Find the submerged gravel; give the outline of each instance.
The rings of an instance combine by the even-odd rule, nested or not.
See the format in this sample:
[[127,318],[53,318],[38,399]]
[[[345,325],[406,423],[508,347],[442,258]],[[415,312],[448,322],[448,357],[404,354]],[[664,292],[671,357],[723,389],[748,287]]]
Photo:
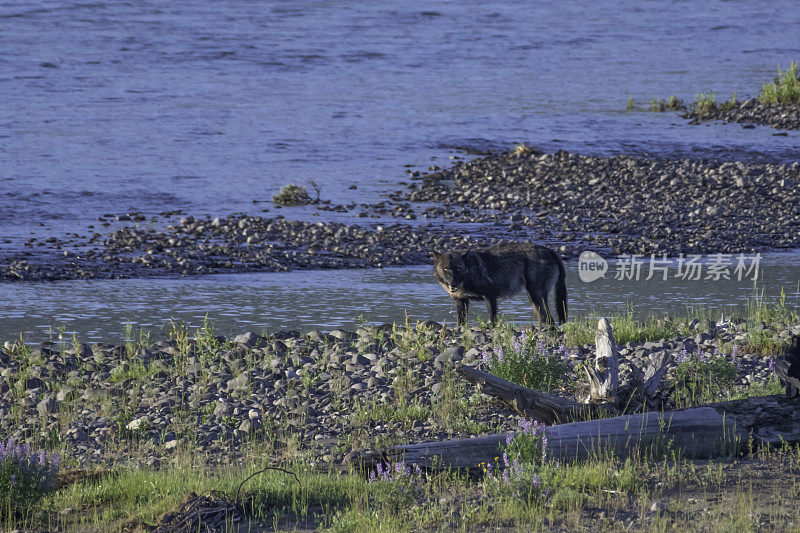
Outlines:
[[[318,204],[317,211],[357,211],[366,223],[313,222],[237,214],[218,218],[186,216],[165,226],[138,215],[120,215],[117,219],[129,224],[110,233],[63,240],[53,237],[27,243],[28,250],[0,259],[0,280],[39,280],[194,275],[212,273],[306,269],[363,268],[430,263],[432,251],[524,240],[550,245],[568,259],[587,249],[614,254],[748,253],[800,248],[800,163],[779,164],[626,157],[592,157],[561,151],[551,154],[523,151],[491,155],[413,176],[416,181],[377,204],[369,206]],[[390,223],[366,222],[372,218],[388,219]]]
[[[307,453],[326,463],[339,464],[350,451],[394,443],[415,442],[506,431],[517,427],[518,417],[451,374],[454,365],[482,365],[483,354],[499,351],[493,331],[472,327],[466,334],[429,321],[411,332],[388,325],[359,327],[356,331],[281,331],[264,337],[249,331],[230,340],[208,334],[195,341],[183,335],[174,340],[144,343],[140,346],[78,343],[46,344],[24,350],[9,341],[0,351],[0,432],[35,445],[63,451],[70,460],[82,464],[145,464],[156,467],[174,459],[182,451],[212,463],[236,463],[250,452],[282,454]],[[672,373],[680,353],[711,353],[722,343],[744,343],[747,331],[744,323],[696,321],[686,325],[692,332],[684,337],[621,346],[621,386],[630,380],[630,365],[644,368],[662,352],[666,352]],[[738,386],[766,383],[771,377],[770,356],[736,355]],[[556,339],[549,351],[563,355],[571,367],[595,351],[591,345],[565,350]],[[800,326],[789,326],[779,336],[787,342],[791,332],[800,333]],[[571,375],[567,381],[577,390],[584,378]],[[415,408],[401,416],[398,406],[404,403]],[[522,331],[512,332],[518,340]]]
[[779,129],[800,129],[800,105],[791,105],[775,103],[771,104],[762,103],[755,99],[749,99],[736,104],[725,106],[718,106],[701,112],[693,110],[685,114],[685,118],[690,118],[696,123],[703,121],[714,120],[741,123],[746,127],[756,124],[770,126]]
[[409,200],[434,203],[443,206],[431,208],[440,215],[453,220],[503,223],[517,229],[530,240],[572,244],[571,248],[585,248],[622,253],[661,254],[750,252],[800,247],[800,162],[787,165],[678,159],[656,159],[621,156],[600,158],[559,151],[551,155],[532,152],[502,154],[457,164],[449,169],[425,175],[417,189],[406,195]]

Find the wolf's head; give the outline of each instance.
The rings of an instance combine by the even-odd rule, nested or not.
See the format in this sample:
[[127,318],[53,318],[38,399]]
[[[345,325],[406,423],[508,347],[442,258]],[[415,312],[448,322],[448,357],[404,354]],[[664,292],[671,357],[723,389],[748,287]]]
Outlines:
[[467,269],[464,259],[464,253],[457,251],[452,251],[441,253],[433,251],[434,265],[434,276],[437,280],[450,294],[462,288],[464,279],[467,273]]

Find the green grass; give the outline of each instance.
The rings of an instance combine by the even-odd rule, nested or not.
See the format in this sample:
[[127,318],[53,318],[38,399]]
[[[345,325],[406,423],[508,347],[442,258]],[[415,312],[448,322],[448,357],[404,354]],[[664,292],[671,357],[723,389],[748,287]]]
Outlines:
[[[626,312],[607,315],[612,328],[616,344],[624,344],[628,342],[637,342],[656,341],[676,336],[680,333],[680,322],[674,319],[657,317],[653,315],[640,316],[630,308]],[[593,318],[582,318],[567,322],[564,326],[565,340],[568,346],[580,346],[588,344],[594,344],[597,327],[597,320]]]
[[677,408],[704,404],[732,398],[737,380],[737,366],[723,353],[704,354],[699,352],[695,354],[683,354],[684,360],[678,362],[675,376],[672,381],[674,388],[672,399]]
[[707,93],[703,92],[696,95],[693,104],[693,108],[700,116],[713,112],[717,107],[717,101],[716,92]]
[[[392,468],[387,481],[378,476],[374,481],[354,470],[321,469],[303,461],[277,464],[298,475],[299,483],[289,474],[271,469],[253,477],[242,488],[241,501],[251,520],[277,530],[314,529],[329,531],[396,531],[504,528],[534,530],[542,528],[602,530],[614,528],[729,531],[788,528],[797,515],[792,502],[799,493],[798,472],[800,453],[794,445],[713,461],[698,461],[637,455],[624,460],[602,455],[583,463],[525,463],[503,473],[501,454],[490,469],[477,476],[461,471],[397,472]],[[195,466],[175,466],[161,470],[123,469],[82,481],[49,495],[37,515],[11,525],[19,527],[79,530],[90,528],[115,531],[155,524],[164,513],[178,510],[188,493],[203,494],[215,489],[232,498],[243,479],[269,464],[259,460],[245,466],[213,469]],[[664,512],[651,512],[654,501],[663,502]]]
[[764,84],[758,98],[761,103],[779,103],[787,105],[796,105],[800,104],[800,79],[798,76],[798,62],[791,62],[789,67],[784,73],[778,67],[778,77],[771,82]]
[[651,99],[650,107],[650,111],[655,112],[659,112],[674,111],[684,109],[685,107],[684,103],[677,97],[673,95],[666,99],[657,99],[655,98]]

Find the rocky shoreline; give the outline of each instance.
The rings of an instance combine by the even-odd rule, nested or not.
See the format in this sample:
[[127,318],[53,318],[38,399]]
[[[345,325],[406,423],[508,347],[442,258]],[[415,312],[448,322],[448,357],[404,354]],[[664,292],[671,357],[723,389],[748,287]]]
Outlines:
[[358,211],[358,218],[389,218],[391,223],[351,224],[292,220],[279,216],[184,217],[165,227],[138,216],[107,236],[99,233],[66,241],[54,237],[27,243],[28,251],[11,254],[0,261],[0,281],[15,281],[166,276],[301,269],[363,268],[430,263],[431,251],[523,240],[551,245],[567,259],[589,249],[608,254],[750,253],[800,248],[800,163],[780,164],[624,157],[592,157],[560,151],[549,155],[522,148],[516,152],[495,154],[413,176],[414,181],[379,204],[355,206],[320,204],[317,211]]
[[[391,325],[359,327],[356,331],[281,331],[263,337],[250,331],[227,341],[207,328],[193,333],[178,327],[168,340],[120,344],[46,343],[33,347],[7,341],[0,351],[0,432],[32,445],[63,450],[71,461],[81,464],[160,466],[182,450],[210,463],[237,463],[255,444],[280,453],[307,453],[325,463],[342,464],[350,451],[391,443],[424,441],[506,431],[517,427],[518,416],[454,376],[454,365],[486,366],[486,359],[506,345],[507,352],[523,342],[536,342],[539,352],[561,358],[571,369],[595,352],[592,344],[567,348],[563,338],[540,336],[510,328],[454,330],[429,322],[404,328]],[[630,366],[642,368],[665,351],[670,375],[687,352],[708,355],[740,344],[743,350],[725,355],[737,366],[736,390],[762,385],[773,379],[770,362],[782,354],[762,355],[744,354],[749,333],[766,332],[764,326],[738,321],[714,322],[693,320],[681,326],[682,335],[653,342],[629,342],[621,347],[621,387],[630,380]],[[800,334],[800,325],[781,324],[771,333],[787,344],[791,333]],[[570,371],[562,394],[579,393],[583,376]]]
[[800,129],[800,106],[776,103],[770,104],[760,102],[756,99],[749,99],[735,104],[718,105],[701,110],[693,109],[684,114],[683,117],[691,120],[693,124],[711,120],[718,120],[726,122],[741,123],[746,128],[756,125],[770,126],[777,129]]

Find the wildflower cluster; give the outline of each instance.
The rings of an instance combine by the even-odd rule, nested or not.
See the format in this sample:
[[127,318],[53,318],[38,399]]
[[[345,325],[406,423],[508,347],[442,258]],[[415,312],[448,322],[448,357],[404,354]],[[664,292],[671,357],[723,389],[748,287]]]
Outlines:
[[568,359],[568,349],[563,344],[558,348],[549,347],[541,340],[523,331],[519,336],[513,335],[510,340],[496,346],[493,353],[483,352],[482,361],[485,367],[492,373],[497,376],[532,389],[550,390],[559,386],[563,383],[569,370]]
[[3,508],[16,513],[28,508],[53,487],[53,483],[58,469],[58,456],[54,453],[49,458],[43,450],[34,453],[27,444],[17,444],[11,436],[6,443],[0,442],[0,501]]
[[478,465],[484,472],[484,476],[488,483],[494,484],[504,490],[510,490],[520,496],[524,494],[531,495],[538,494],[541,487],[541,481],[537,471],[547,458],[547,438],[544,425],[526,420],[521,418],[520,423],[521,431],[514,435],[507,435],[505,446],[500,456],[494,458],[494,462],[482,463]]
[[419,465],[415,464],[413,470],[403,462],[399,462],[391,464],[384,468],[382,463],[379,462],[374,470],[370,471],[369,482],[374,482],[381,481],[391,483],[403,480],[408,480],[421,479],[423,476],[423,471]]

